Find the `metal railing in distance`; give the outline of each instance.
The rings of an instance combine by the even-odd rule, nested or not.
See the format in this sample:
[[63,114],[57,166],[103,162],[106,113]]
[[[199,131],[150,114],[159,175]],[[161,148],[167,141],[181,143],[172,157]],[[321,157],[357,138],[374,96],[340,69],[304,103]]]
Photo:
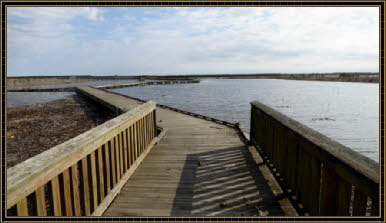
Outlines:
[[255,101],[251,103],[251,141],[263,151],[295,194],[298,201],[303,205],[310,215],[319,216],[362,216],[370,214],[374,216],[379,215],[379,164],[374,161],[327,137],[305,126],[294,120],[259,102]]
[[7,170],[7,207],[9,215],[26,216],[77,216],[102,215],[103,213],[146,155],[158,140],[156,122],[155,103],[150,101],[84,133],[23,162]]

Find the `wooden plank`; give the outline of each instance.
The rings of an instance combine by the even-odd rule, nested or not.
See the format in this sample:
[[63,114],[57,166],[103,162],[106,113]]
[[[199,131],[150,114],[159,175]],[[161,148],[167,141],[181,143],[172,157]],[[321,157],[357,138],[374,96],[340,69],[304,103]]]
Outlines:
[[260,145],[259,134],[259,127],[260,123],[258,123],[258,118],[257,118],[253,108],[251,106],[251,111],[250,116],[251,120],[250,129],[250,139],[255,142],[259,145]]
[[310,214],[314,216],[320,215],[319,214],[319,210],[320,194],[321,174],[321,164],[319,160],[312,156],[311,161],[311,181],[310,194],[310,198],[309,198],[311,202],[310,205]]
[[129,160],[129,165],[128,165],[130,169],[131,164],[134,162],[134,151],[133,153],[134,149],[134,142],[133,133],[134,129],[133,131],[133,126],[131,126],[127,129],[128,139],[128,146],[129,152],[128,150]]
[[[128,201],[128,197],[123,197],[119,196],[117,200],[113,204],[115,208],[119,206],[120,207],[135,208],[133,207],[144,208],[149,208],[160,209],[167,208],[172,209],[177,207],[182,209],[194,211],[198,209],[207,209],[213,210],[218,208],[223,209],[227,207],[221,207],[220,203],[224,202],[225,203],[238,205],[238,207],[235,207],[235,212],[243,209],[250,209],[246,204],[243,197],[239,197],[227,199],[225,198],[215,197],[218,199],[208,199],[202,200],[195,202],[196,209],[192,210],[191,204],[188,199],[184,198],[176,198],[173,203],[173,200],[169,198],[156,200],[156,199],[142,198],[135,197],[137,198]],[[269,196],[265,203],[267,208],[268,206],[272,211],[272,207],[276,207],[280,206],[282,208],[291,206],[288,201],[280,202],[269,200]],[[244,198],[255,201],[254,197],[257,195],[253,193],[245,194]],[[228,207],[233,208],[229,204]]]
[[153,126],[154,124],[153,128],[154,132],[154,137],[157,137],[157,120],[156,116],[157,118],[156,110],[154,110],[152,111],[153,115]]
[[309,199],[311,198],[310,194],[311,188],[310,186],[312,182],[312,175],[311,170],[312,164],[311,162],[312,156],[306,152],[305,147],[307,147],[311,146],[311,144],[304,142],[305,143],[301,143],[301,148],[303,155],[302,165],[303,173],[303,182],[300,182],[304,185],[301,188],[302,192],[301,193],[301,200],[305,207],[309,210],[311,209],[312,203],[313,202],[317,202]]
[[147,143],[147,118],[145,115],[142,122],[143,136],[143,151],[146,147]]
[[136,124],[135,122],[135,128],[136,144],[137,144],[136,151],[136,157],[135,155],[136,159],[140,154],[141,142],[140,137],[140,133],[139,129],[140,129],[139,127],[140,123],[138,122],[140,122],[139,120]]
[[288,179],[287,176],[287,170],[289,167],[288,162],[287,164],[288,158],[288,150],[287,146],[288,144],[286,134],[285,128],[284,130],[282,126],[280,126],[279,129],[279,134],[280,136],[278,140],[280,140],[279,149],[280,147],[279,157],[280,169],[280,173],[283,178],[284,179]]
[[[144,180],[148,178],[150,178],[154,180],[158,180],[161,182],[165,180],[173,180],[177,181],[180,180],[182,184],[186,182],[194,184],[203,183],[219,183],[217,184],[223,183],[227,183],[231,181],[234,182],[237,177],[237,180],[245,179],[249,179],[253,180],[254,178],[253,174],[247,172],[233,173],[225,174],[221,176],[221,175],[215,178],[211,176],[198,178],[192,175],[188,175],[181,179],[182,173],[182,172],[167,172],[161,173],[161,171],[154,172],[152,173],[148,171],[139,171],[139,170],[129,179],[136,180]],[[255,171],[256,174],[259,171]],[[187,173],[189,172],[184,172],[184,174]]]
[[121,166],[120,163],[120,159],[121,157],[119,153],[120,153],[120,151],[118,135],[114,137],[115,139],[115,156],[116,168],[116,172],[117,180],[118,182],[121,177],[120,166]]
[[109,147],[109,143],[106,143],[104,146],[105,162],[105,166],[106,186],[106,194],[108,194],[110,192],[112,183],[111,182],[111,178],[110,171],[111,173],[110,164],[110,159],[109,155],[110,153],[111,147]]
[[274,138],[275,132],[273,127],[272,120],[268,120],[268,124],[269,134],[267,147],[270,153],[270,160],[271,160],[273,164],[274,162],[274,147],[275,143]]
[[71,185],[71,181],[70,176],[69,169],[68,169],[63,172],[63,178],[64,194],[65,212],[66,216],[73,216],[73,210],[72,212],[73,207],[72,206]]
[[300,147],[298,150],[298,162],[296,163],[297,173],[297,181],[296,186],[297,184],[296,191],[296,196],[299,202],[301,202],[303,201],[302,196],[306,196],[303,194],[304,190],[303,188],[309,185],[305,185],[303,182],[305,178],[304,177],[304,163],[305,161],[303,157],[304,157],[304,152]]
[[16,207],[17,205],[17,215],[20,216],[29,216],[28,211],[27,199],[26,197],[22,199],[17,203]]
[[100,147],[97,149],[98,155],[98,165],[99,183],[100,201],[102,201],[104,199],[105,195],[104,178],[104,167],[103,169],[104,164],[102,154],[102,147]]
[[58,175],[51,180],[51,186],[52,194],[53,204],[54,216],[62,216],[61,207],[61,202],[60,193],[59,182]]
[[80,196],[79,191],[79,185],[78,170],[78,166],[79,165],[75,164],[71,167],[72,183],[73,194],[74,208],[74,212],[75,216],[80,216],[81,214]]
[[147,126],[148,130],[148,143],[150,143],[153,138],[152,133],[152,127],[151,129],[152,123],[152,113],[149,113],[148,116]]
[[139,154],[141,154],[143,150],[143,130],[142,126],[143,122],[142,124],[143,119],[141,118],[138,122],[138,130],[139,146],[140,144],[139,149]]
[[88,172],[87,161],[87,157],[84,157],[81,162],[82,164],[82,174],[83,192],[83,199],[85,215],[88,216],[90,215],[90,202],[89,181]]
[[348,182],[341,178],[338,178],[338,182],[337,199],[337,215],[340,216],[349,216],[350,214],[349,212],[350,210],[351,195],[352,189],[352,185],[348,183]]
[[253,109],[252,108],[253,112],[254,119],[256,119],[257,126],[256,131],[257,138],[256,139],[256,143],[257,141],[258,145],[261,145],[262,147],[263,130],[262,132],[263,127],[263,123],[262,123],[263,121],[261,115],[259,115],[255,112],[258,110]]
[[337,204],[336,200],[337,182],[337,177],[335,173],[335,172],[325,165],[324,165],[322,169],[322,180],[321,191],[320,212],[320,216],[334,216],[336,213],[336,208],[337,210],[336,204]]
[[141,128],[142,136],[141,134],[142,140],[142,151],[140,152],[143,152],[145,150],[146,146],[146,134],[145,130],[146,132],[145,127],[145,118],[144,116],[141,120]]
[[118,134],[118,139],[119,153],[120,169],[120,176],[122,176],[124,172],[123,167],[124,166],[123,161],[123,145],[122,132]]
[[265,151],[265,153],[269,156],[267,149],[268,132],[267,121],[265,117],[263,116],[261,117],[262,125],[261,132],[263,136],[262,138],[263,140],[261,142],[261,146],[260,144],[261,148]]
[[93,209],[95,209],[98,205],[98,186],[97,181],[96,164],[96,160],[95,151],[90,154],[91,167],[91,171],[92,187],[93,203]]
[[252,141],[256,141],[254,142],[258,143],[257,135],[257,131],[256,131],[258,126],[254,115],[253,108],[254,107],[251,107],[250,118],[250,140]]
[[47,216],[46,203],[45,195],[44,186],[42,186],[38,188],[35,193],[36,197],[36,201],[37,213],[38,216]]
[[377,197],[375,198],[372,199],[371,213],[370,211],[371,216],[379,216],[379,206],[380,208],[379,198]]
[[150,133],[150,127],[149,129],[150,125],[150,112],[146,117],[146,123],[145,121],[146,127],[146,146],[150,143],[152,139],[151,140]]
[[293,191],[297,191],[297,179],[298,171],[297,166],[299,153],[297,140],[293,132],[291,131],[287,131],[288,152],[288,163],[291,165],[287,170],[288,181],[290,186]]
[[278,173],[280,170],[279,160],[278,147],[278,143],[279,139],[277,126],[275,122],[272,121],[271,123],[272,133],[272,142],[271,140],[272,145],[271,150],[272,148],[272,161]]
[[138,133],[137,127],[137,123],[134,123],[133,125],[134,133],[133,131],[134,147],[134,155],[133,160],[135,163],[136,158],[137,160],[138,154],[138,136],[137,131]]
[[129,163],[128,167],[130,168],[133,162],[133,150],[134,146],[133,145],[134,141],[133,136],[133,129],[131,125],[128,129],[128,157]]
[[193,137],[175,138],[169,137],[165,137],[162,142],[163,145],[178,145],[181,147],[196,145],[223,145],[227,145],[231,147],[234,146],[243,146],[244,144],[240,140],[240,138],[233,138],[225,137],[213,139],[202,139]]
[[259,132],[260,136],[259,145],[263,146],[264,145],[264,141],[266,138],[264,137],[266,133],[265,130],[264,132],[265,126],[264,119],[262,115],[261,114],[258,118],[258,123],[260,123],[259,126]]
[[153,139],[155,134],[154,135],[154,130],[153,125],[154,127],[153,120],[154,122],[153,112],[152,112],[148,115],[150,115],[149,118],[150,116],[149,121],[150,137],[150,141]]
[[267,132],[266,138],[267,137],[266,141],[266,145],[265,150],[266,148],[266,153],[267,153],[270,160],[272,161],[273,157],[272,148],[273,143],[272,142],[273,131],[272,130],[272,126],[269,119],[265,119],[266,125],[265,127]]
[[128,168],[128,146],[127,142],[128,138],[128,134],[127,133],[128,129],[124,130],[122,134],[123,136],[123,157],[124,167],[124,171],[125,173]]
[[[152,190],[149,194],[144,190],[142,194],[145,196],[141,196],[138,192],[143,190],[137,189],[134,194],[132,191],[122,191],[116,199],[118,203],[140,203],[147,204],[151,203],[166,204],[173,204],[174,202],[177,204],[184,203],[188,206],[190,203],[191,198],[189,194],[184,194],[184,196],[175,196],[175,190],[173,196],[173,190],[168,189],[164,189],[157,191]],[[274,205],[278,205],[276,200],[268,200],[273,197],[268,194],[261,194],[257,191],[248,193],[242,193],[246,191],[239,190],[232,193],[226,195],[235,195],[233,196],[223,197],[217,196],[206,198],[195,202],[195,205],[200,205],[204,206],[205,204],[210,202],[218,205],[222,201],[239,201],[243,200],[243,197],[248,198],[254,198],[259,197],[265,200],[264,204]],[[285,204],[282,206],[290,206],[290,204]],[[154,199],[155,196],[158,199]],[[113,204],[116,204],[115,200]],[[186,208],[189,209],[189,207]]]
[[122,163],[121,166],[121,177],[125,171],[126,171],[124,167],[125,167],[124,158],[125,158],[124,153],[125,155],[124,148],[125,150],[124,143],[124,134],[125,130],[121,132],[119,136],[120,136],[121,140],[120,139],[120,144],[121,150],[120,148],[121,163]]
[[146,124],[147,122],[146,128],[147,126],[147,144],[149,144],[153,138],[151,134],[151,114],[150,112],[147,116],[147,120]]
[[115,153],[115,146],[114,139],[113,137],[110,141],[110,149],[111,165],[112,182],[112,187],[114,187],[117,181],[116,170]]
[[353,209],[353,216],[365,216],[366,212],[367,200],[367,196],[361,192],[358,188],[355,188],[354,192]]
[[79,157],[83,157],[87,155],[92,151],[104,144],[110,136],[116,135],[117,133],[122,131],[142,117],[144,113],[146,114],[155,109],[155,103],[150,102],[133,109],[116,118],[108,121],[80,135],[31,158],[7,170],[7,207],[11,207],[16,204],[16,202],[34,192],[36,189],[50,181],[53,177],[58,175],[79,161]]
[[[197,176],[202,174],[205,173],[209,173],[209,171],[215,172],[216,171],[225,171],[228,169],[234,169],[236,168],[241,169],[244,167],[248,167],[248,164],[243,157],[238,157],[237,160],[232,161],[222,162],[220,160],[216,162],[210,162],[209,160],[201,159],[196,161],[176,162],[171,161],[167,160],[157,161],[152,161],[148,163],[152,166],[148,166],[150,167],[154,167],[159,168],[157,167],[178,168],[191,169],[196,170],[197,174]],[[199,164],[200,161],[203,164]]]

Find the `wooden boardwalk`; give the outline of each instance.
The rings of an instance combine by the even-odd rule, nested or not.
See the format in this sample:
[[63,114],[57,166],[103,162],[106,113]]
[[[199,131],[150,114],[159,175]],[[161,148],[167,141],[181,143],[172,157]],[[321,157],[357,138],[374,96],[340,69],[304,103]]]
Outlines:
[[[163,139],[150,152],[128,181],[104,214],[106,216],[268,216],[298,215],[287,198],[283,197],[283,192],[262,160],[252,147],[246,147],[237,129],[163,108],[157,107],[156,112],[158,125],[168,129]],[[122,110],[126,111],[138,106],[141,102],[112,93],[88,87],[80,87],[81,91]]]

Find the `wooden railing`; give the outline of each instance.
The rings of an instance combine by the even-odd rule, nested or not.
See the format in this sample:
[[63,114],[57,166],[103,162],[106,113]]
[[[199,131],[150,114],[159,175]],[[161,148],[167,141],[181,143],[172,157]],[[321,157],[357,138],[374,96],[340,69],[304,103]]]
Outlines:
[[82,134],[23,162],[7,170],[7,203],[8,215],[27,216],[87,216],[91,215],[98,216],[102,214],[152,147],[158,141],[157,132],[155,106],[155,102],[148,102]]
[[267,162],[271,162],[280,175],[296,195],[296,199],[301,203],[310,215],[319,216],[350,216],[379,215],[379,164],[313,130],[254,100],[251,111],[251,141],[267,155]]

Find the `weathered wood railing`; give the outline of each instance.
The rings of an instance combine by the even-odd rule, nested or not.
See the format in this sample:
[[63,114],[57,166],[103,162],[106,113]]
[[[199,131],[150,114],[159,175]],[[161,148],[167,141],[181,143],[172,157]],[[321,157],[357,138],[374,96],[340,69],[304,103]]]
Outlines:
[[[303,205],[310,215],[319,216],[346,216],[350,215],[357,216],[363,216],[369,212],[374,216],[379,215],[379,164],[313,130],[254,100],[251,111],[251,141],[265,152],[269,161],[273,163],[274,167],[296,195],[297,200]],[[368,209],[371,203],[371,210]]]
[[155,108],[155,102],[148,102],[140,106],[55,147],[25,161],[7,170],[7,207],[9,215],[25,216],[29,215],[38,216],[86,216],[93,215],[97,216],[102,214],[152,147],[158,141]]

